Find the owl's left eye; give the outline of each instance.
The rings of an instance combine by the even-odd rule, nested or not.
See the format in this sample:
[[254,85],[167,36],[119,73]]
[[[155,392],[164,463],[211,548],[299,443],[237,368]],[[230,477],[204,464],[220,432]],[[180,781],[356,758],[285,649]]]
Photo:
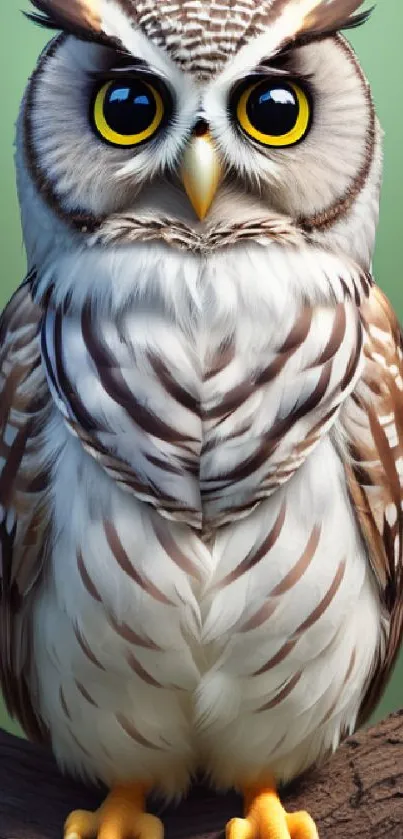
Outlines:
[[96,94],[93,105],[93,121],[95,129],[102,139],[112,145],[122,147],[134,147],[152,138],[160,128],[166,114],[166,109],[162,96],[154,86],[142,79],[130,79],[112,80],[102,85]]
[[262,145],[274,147],[285,147],[294,145],[302,140],[306,135],[309,129],[311,121],[311,103],[308,95],[301,85],[293,82],[287,82],[277,79],[264,79],[246,88],[236,102],[235,113],[239,125],[245,134]]

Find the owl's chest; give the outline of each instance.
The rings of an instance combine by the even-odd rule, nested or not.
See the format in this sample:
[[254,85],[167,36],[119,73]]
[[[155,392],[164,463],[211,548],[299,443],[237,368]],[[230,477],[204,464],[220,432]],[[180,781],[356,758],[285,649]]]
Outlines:
[[84,299],[81,309],[66,315],[62,306],[49,308],[43,323],[42,354],[53,396],[66,421],[87,450],[116,481],[172,519],[199,527],[217,525],[245,514],[293,475],[329,430],[342,403],[353,388],[361,369],[361,327],[356,305],[348,301],[321,306],[305,303],[285,277],[283,287],[268,260],[258,272],[243,257],[223,263],[200,264],[191,260],[175,267],[166,263],[166,278],[151,274],[148,285],[139,275],[137,293],[126,299],[123,307]]

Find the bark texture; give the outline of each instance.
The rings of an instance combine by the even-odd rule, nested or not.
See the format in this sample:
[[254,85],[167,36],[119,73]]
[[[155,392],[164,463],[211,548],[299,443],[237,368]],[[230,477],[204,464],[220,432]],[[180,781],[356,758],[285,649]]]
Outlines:
[[[371,730],[362,732],[349,739],[322,769],[311,773],[286,791],[283,800],[288,810],[307,809],[315,819],[322,839],[403,839],[403,710]],[[62,776],[50,754],[24,741],[0,732],[0,839],[62,839],[63,822],[70,811],[77,808],[95,809],[103,799],[104,791],[89,788],[69,778]],[[242,814],[242,801],[233,793],[219,796],[200,786],[177,808],[164,809],[158,802],[150,802],[150,810],[163,817],[166,825],[166,839],[218,839],[228,818]]]

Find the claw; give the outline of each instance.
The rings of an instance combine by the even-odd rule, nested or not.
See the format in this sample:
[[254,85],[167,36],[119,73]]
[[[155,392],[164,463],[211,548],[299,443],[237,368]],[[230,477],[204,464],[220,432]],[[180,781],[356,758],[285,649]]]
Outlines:
[[226,829],[226,839],[252,839],[253,835],[253,827],[249,820],[240,818],[234,818],[227,824]]
[[94,813],[92,812],[81,810],[73,811],[65,822],[64,834],[66,839],[92,839],[97,836],[100,820],[100,810]]
[[156,817],[144,812],[145,796],[145,787],[136,784],[117,787],[112,791],[98,811],[94,812],[79,810],[72,812],[66,821],[64,831],[64,839],[163,839],[164,830],[162,822]]
[[226,839],[319,839],[317,828],[311,816],[305,812],[300,812],[288,814],[282,806],[274,786],[265,786],[245,789],[245,819],[234,818],[227,824],[226,833]]
[[319,839],[318,832],[314,821],[308,812],[303,811],[292,813],[286,815],[288,829],[292,839]]

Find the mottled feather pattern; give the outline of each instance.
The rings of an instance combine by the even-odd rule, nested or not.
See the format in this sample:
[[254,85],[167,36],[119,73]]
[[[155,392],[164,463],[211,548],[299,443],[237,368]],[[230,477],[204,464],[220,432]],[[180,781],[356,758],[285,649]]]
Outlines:
[[361,308],[365,333],[364,348],[366,363],[362,378],[353,396],[347,402],[341,419],[348,439],[351,456],[350,488],[364,536],[367,540],[374,574],[380,588],[384,612],[384,641],[370,688],[363,704],[362,717],[366,719],[376,704],[387,681],[399,650],[403,631],[403,389],[403,344],[401,330],[388,300],[378,288],[374,288],[367,303]]
[[266,0],[262,4],[256,0],[230,0],[224,3],[220,0],[209,0],[205,3],[200,0],[163,0],[157,6],[150,0],[142,0],[135,5],[136,21],[151,40],[163,47],[187,70],[202,76],[210,74],[212,69],[217,70],[249,39],[263,32],[268,22],[272,1]]
[[[366,684],[378,642],[377,603],[343,485],[344,471],[328,435],[363,369],[362,330],[359,307],[371,291],[368,274],[309,244],[306,250],[270,239],[264,246],[259,240],[209,256],[208,267],[196,252],[156,243],[152,252],[136,242],[137,262],[122,247],[118,286],[109,283],[100,297],[101,273],[96,272],[97,244],[90,257],[96,285],[92,291],[90,272],[81,297],[68,289],[76,273],[69,258],[57,263],[57,284],[51,274],[35,283],[35,295],[43,304],[42,357],[59,416],[56,437],[66,447],[55,472],[54,527],[57,534],[50,574],[34,605],[35,659],[41,681],[40,711],[52,732],[55,753],[66,766],[112,782],[118,753],[121,777],[134,779],[145,764],[166,794],[184,788],[201,752],[216,782],[233,784],[241,750],[243,775],[259,771],[263,718],[267,713],[265,760],[279,779],[287,779],[333,748],[354,723],[359,707],[358,685]],[[247,723],[248,743],[232,726],[238,718]],[[65,486],[72,488],[69,516],[65,517]],[[54,641],[50,650],[40,641],[52,629]],[[358,634],[365,631],[366,649],[360,648]],[[135,712],[140,706],[153,709],[149,714]],[[63,637],[63,662],[57,652]],[[80,277],[86,264],[80,255]],[[270,260],[260,259],[270,247]],[[102,728],[102,742],[94,734]]]
[[191,225],[169,217],[158,216],[153,218],[146,216],[142,217],[137,213],[127,213],[125,214],[113,214],[106,219],[100,221],[99,228],[90,238],[91,245],[129,245],[138,242],[162,242],[169,246],[205,256],[216,251],[249,241],[270,242],[277,242],[283,245],[288,244],[296,246],[302,246],[309,242],[309,237],[289,219],[275,214],[237,223],[222,223],[211,225],[207,223],[203,229],[196,229]]
[[[355,22],[353,14],[362,4],[363,0],[277,0],[159,0],[158,5],[150,0],[55,0],[30,0],[37,11],[31,15],[32,19],[48,27],[64,29],[78,37],[90,40],[97,37],[101,43],[104,33],[109,36],[110,21],[114,19],[114,4],[134,23],[138,26],[155,45],[166,50],[183,69],[201,78],[205,78],[220,70],[231,57],[252,40],[263,34],[283,16],[289,15],[292,25],[290,34],[293,39],[299,36],[320,37],[327,33],[333,34],[343,27],[353,26]],[[111,36],[111,44],[119,45],[119,39],[114,31]],[[367,18],[365,14],[357,17],[359,23]]]
[[[317,756],[327,752],[352,724],[358,710],[356,683],[367,679],[378,640],[378,624],[370,622],[374,598],[344,495],[339,493],[342,470],[327,435],[362,370],[362,328],[358,307],[370,292],[370,277],[310,245],[304,259],[296,246],[271,242],[271,262],[260,261],[263,245],[252,241],[246,253],[225,251],[212,259],[210,273],[199,273],[200,257],[190,250],[181,271],[183,252],[163,245],[165,260],[155,251],[154,285],[141,289],[141,258],[138,277],[140,297],[123,296],[116,308],[117,287],[110,286],[102,305],[95,306],[89,276],[82,305],[60,280],[75,277],[68,262],[59,264],[59,285],[31,280],[39,305],[34,308],[35,360],[41,352],[56,410],[40,455],[53,463],[51,557],[34,599],[24,601],[32,625],[31,684],[39,683],[37,712],[51,732],[54,751],[64,765],[112,783],[118,750],[122,777],[132,778],[144,762],[167,794],[185,786],[201,748],[216,781],[234,783],[235,754],[242,748],[244,773],[258,770],[262,715],[268,714],[279,734],[275,743],[267,729],[266,757],[278,778],[289,778]],[[248,713],[249,747],[234,734],[216,751],[230,720]],[[245,299],[231,267],[242,260],[259,260],[248,275],[248,295]],[[270,317],[276,328],[256,331],[257,311],[249,311],[253,282],[259,290],[262,325]],[[314,265],[317,286],[314,294],[294,297],[292,281],[306,290]],[[339,623],[360,591],[359,621]],[[299,708],[298,728],[283,725],[294,706]],[[14,690],[9,705],[26,725],[19,700]],[[132,713],[140,700],[153,709],[151,717]],[[245,306],[241,329],[227,317]],[[359,651],[357,631],[365,625],[367,648]],[[340,666],[339,648],[342,626],[347,665]],[[134,268],[131,255],[122,265],[121,279]],[[323,656],[335,664],[323,682]],[[319,684],[315,703],[306,688],[313,682]],[[39,575],[42,557],[35,542],[35,568]],[[175,315],[172,306],[181,281],[180,306]],[[223,259],[230,278],[217,286],[217,277],[222,277]],[[239,304],[226,310],[230,288]],[[343,540],[334,538],[342,520],[346,522]],[[4,347],[13,322],[10,315],[3,338]],[[327,462],[325,486],[318,462]],[[69,517],[65,508],[65,486],[69,487]],[[92,735],[98,728],[105,732],[101,742]],[[169,285],[168,263],[176,282]],[[302,742],[316,742],[307,752]],[[325,301],[331,287],[334,302]],[[283,269],[274,273],[277,258]]]
[[30,605],[34,588],[39,581],[45,560],[50,514],[48,495],[50,483],[50,470],[54,454],[45,454],[44,439],[51,417],[52,403],[40,357],[39,337],[40,321],[40,308],[32,302],[30,284],[34,278],[32,274],[15,294],[2,316],[0,323],[0,611],[1,640],[0,671],[4,695],[10,711],[16,713],[27,731],[33,736],[38,737],[43,728],[28,698],[31,648],[30,631]]
[[288,17],[292,24],[286,36],[286,42],[302,35],[320,35],[326,32],[333,33],[344,26],[351,25],[352,14],[362,5],[363,0],[284,0],[160,0],[157,6],[152,0],[117,0],[126,12],[132,13],[135,21],[152,41],[169,52],[177,63],[181,64],[185,70],[203,78],[219,71],[232,56],[254,39],[266,32],[283,17]]
[[[365,567],[358,531],[352,528],[348,499],[340,491],[343,469],[328,439],[306,462],[292,481],[248,515],[212,532],[208,546],[186,524],[166,521],[104,477],[89,458],[83,458],[78,442],[70,437],[57,470],[54,522],[58,535],[48,586],[42,588],[34,606],[35,656],[41,679],[41,712],[52,730],[54,751],[67,767],[113,782],[118,754],[120,777],[135,779],[146,767],[167,794],[184,787],[190,772],[197,768],[200,751],[217,783],[235,783],[240,763],[234,759],[242,746],[242,774],[257,772],[261,760],[259,744],[277,777],[286,779],[332,748],[343,732],[353,726],[358,707],[357,685],[366,680],[378,641],[378,626],[373,617],[376,601]],[[62,486],[72,488],[67,521]],[[53,627],[52,643],[44,646],[40,638]],[[238,719],[247,724],[248,740],[244,738]],[[365,647],[359,644],[363,630],[367,640]]]
[[[77,315],[70,315],[49,294],[42,332],[42,350],[52,392],[63,416],[86,447],[119,483],[166,515],[200,528],[222,523],[248,511],[290,478],[335,423],[339,407],[353,388],[360,371],[362,336],[355,298],[348,303],[348,284],[341,284],[342,300],[335,308],[290,305],[275,333],[251,345],[253,323],[243,322],[244,337],[237,326],[224,333],[219,322],[207,329],[201,314],[209,295],[214,299],[214,268],[199,301],[200,314],[195,310],[187,327],[173,321],[169,312],[161,313],[162,299],[158,303],[156,316],[151,315],[152,299],[145,324],[142,312],[147,296],[138,311],[123,311],[113,322],[109,316],[100,316],[88,300]],[[361,293],[354,286],[354,297]],[[218,296],[217,307],[223,306]]]

